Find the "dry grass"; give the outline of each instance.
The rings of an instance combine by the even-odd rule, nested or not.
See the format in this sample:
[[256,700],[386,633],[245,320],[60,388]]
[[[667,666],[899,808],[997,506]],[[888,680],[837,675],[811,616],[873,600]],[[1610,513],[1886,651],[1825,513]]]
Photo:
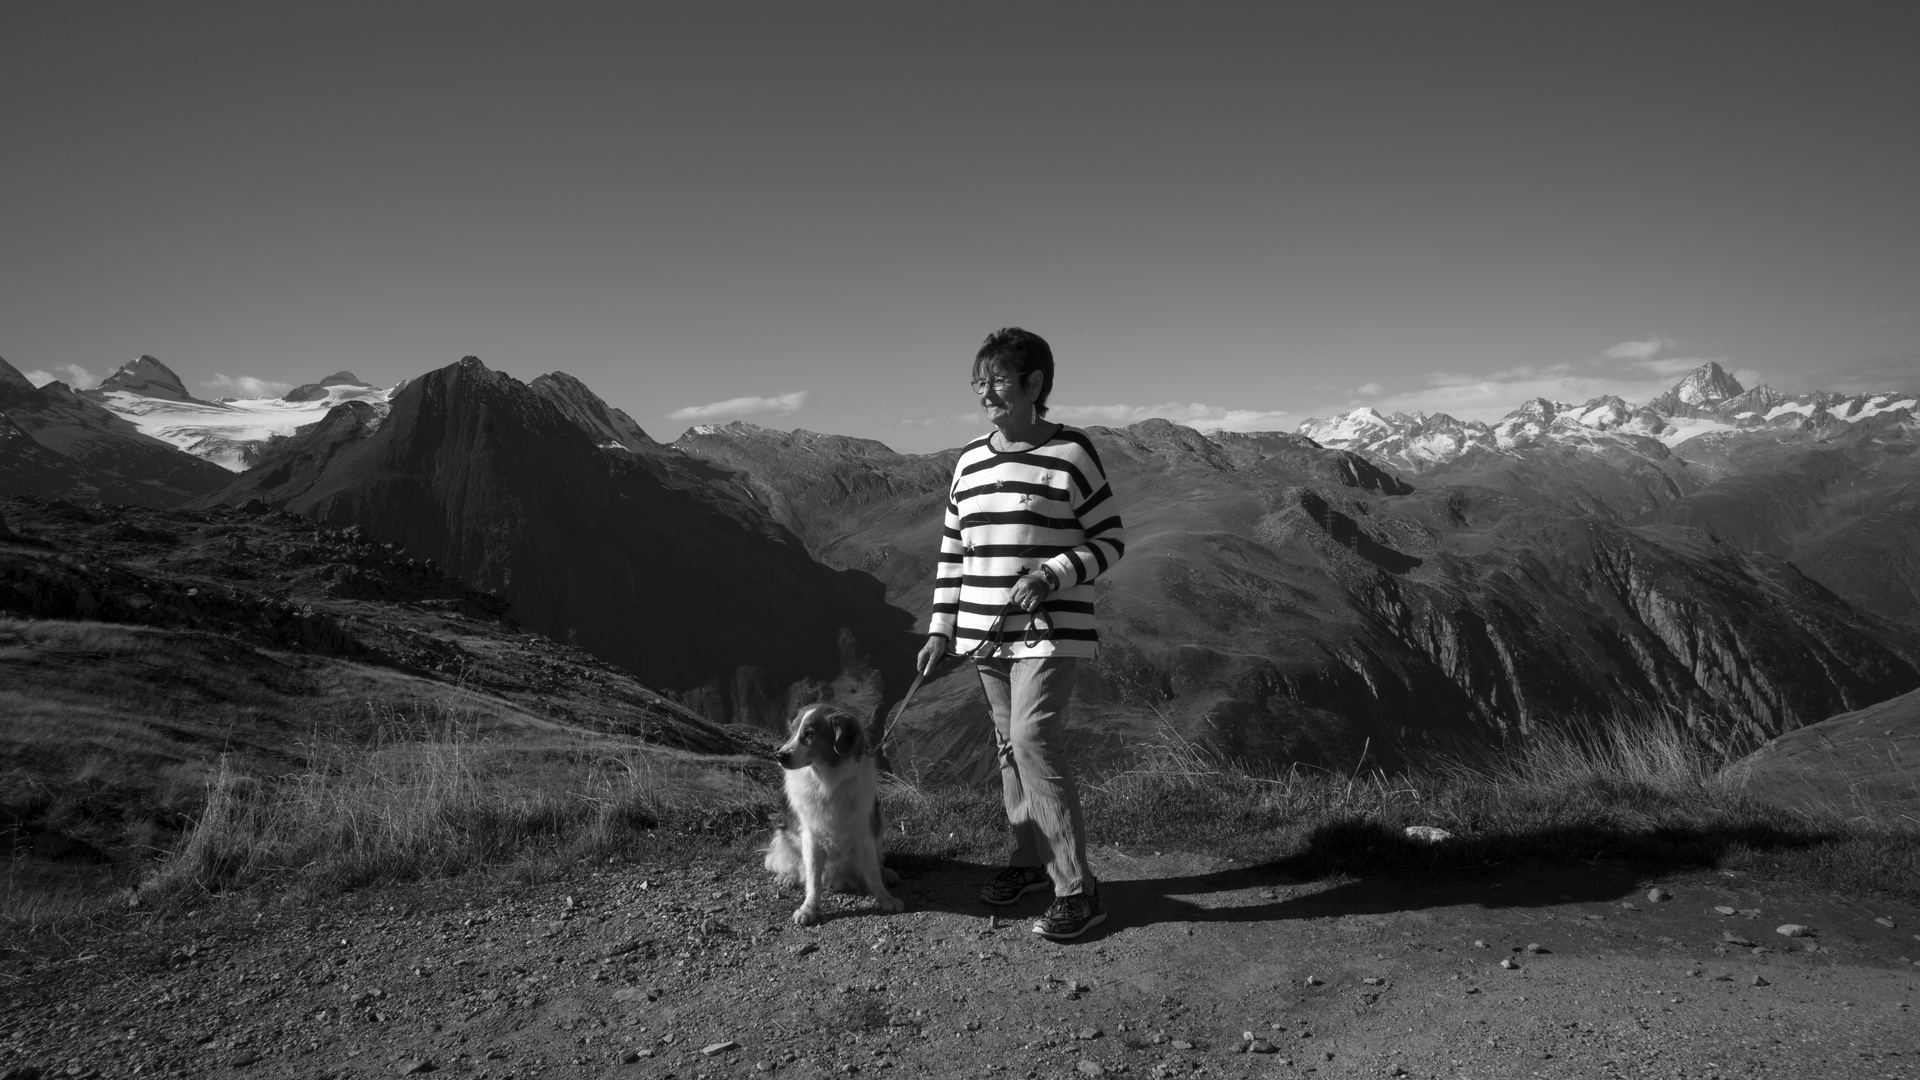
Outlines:
[[597,859],[631,848],[655,831],[731,836],[763,827],[775,806],[766,783],[741,770],[624,739],[587,735],[528,744],[473,733],[457,714],[441,709],[437,714],[383,717],[371,746],[320,742],[303,749],[307,769],[269,780],[247,775],[222,762],[192,831],[142,886],[142,895],[161,905],[193,901],[207,894],[287,878],[304,890],[345,890],[372,883],[448,876],[479,868],[517,864],[532,874],[544,863]]
[[[1242,858],[1278,861],[1309,875],[1389,873],[1475,873],[1526,861],[1609,860],[1656,872],[1707,867],[1738,869],[1840,889],[1920,900],[1920,829],[1894,821],[1780,805],[1725,777],[1715,756],[1677,730],[1649,727],[1599,738],[1590,733],[1546,734],[1506,754],[1476,762],[1448,760],[1398,774],[1255,770],[1169,733],[1135,767],[1090,785],[1087,813],[1097,842],[1216,852]],[[1437,826],[1453,836],[1437,846],[1408,839],[1403,830],[1410,825]]]
[[[1088,780],[1085,795],[1093,842],[1129,849],[1195,850],[1272,863],[1303,875],[1475,875],[1530,861],[1607,860],[1655,872],[1719,867],[1920,901],[1920,829],[1770,805],[1722,775],[1716,760],[1677,733],[1652,728],[1608,739],[1547,736],[1509,755],[1476,763],[1445,761],[1402,774],[1256,770],[1170,733],[1128,769]],[[577,862],[624,854],[658,858],[755,836],[779,813],[779,787],[767,766],[679,754],[627,740],[589,735],[532,743],[496,728],[479,734],[454,707],[443,706],[370,718],[371,740],[316,740],[297,748],[307,767],[281,776],[254,776],[223,759],[184,839],[141,884],[140,899],[162,909],[197,904],[211,893],[253,889],[299,897],[488,869],[522,877],[562,873]],[[891,854],[909,861],[996,860],[1004,849],[1005,826],[997,785],[930,785],[890,776],[883,785]],[[86,908],[79,895],[0,891],[0,924],[26,931],[53,927]],[[1438,825],[1454,837],[1435,846],[1406,839],[1406,825]]]

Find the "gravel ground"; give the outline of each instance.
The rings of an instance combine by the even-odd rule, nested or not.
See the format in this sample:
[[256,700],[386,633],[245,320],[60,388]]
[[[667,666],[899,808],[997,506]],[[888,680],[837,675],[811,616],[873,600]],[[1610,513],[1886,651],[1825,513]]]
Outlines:
[[1095,854],[1111,921],[1075,943],[1048,943],[1026,929],[1046,898],[1034,896],[995,922],[971,895],[990,867],[930,861],[903,864],[905,915],[879,917],[864,897],[834,897],[823,926],[799,930],[787,921],[797,897],[778,893],[744,846],[690,865],[629,865],[530,888],[460,881],[363,892],[310,910],[227,901],[185,918],[138,920],[58,958],[0,969],[0,1078],[169,1074],[346,1077],[448,1072],[474,1077],[1163,1076],[1294,1077],[1920,1077],[1920,1024],[1910,1008],[1920,976],[1920,913],[1768,888],[1717,872],[1652,884],[1605,865],[1527,868],[1476,880],[1375,879],[1307,883],[1205,857]]

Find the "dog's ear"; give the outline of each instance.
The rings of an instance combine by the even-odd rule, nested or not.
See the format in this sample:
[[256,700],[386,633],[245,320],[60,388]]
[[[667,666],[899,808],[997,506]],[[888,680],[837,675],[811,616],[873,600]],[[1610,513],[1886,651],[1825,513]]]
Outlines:
[[844,712],[838,712],[833,716],[832,725],[834,750],[840,757],[858,759],[864,755],[866,748],[866,740],[864,728],[858,719]]

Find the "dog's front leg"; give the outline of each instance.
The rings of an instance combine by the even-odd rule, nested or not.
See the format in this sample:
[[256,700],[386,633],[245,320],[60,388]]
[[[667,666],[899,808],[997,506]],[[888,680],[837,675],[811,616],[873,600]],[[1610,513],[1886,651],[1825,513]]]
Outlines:
[[904,903],[889,892],[887,885],[898,883],[898,875],[883,865],[881,858],[881,838],[883,831],[882,812],[876,799],[870,819],[870,827],[860,867],[865,877],[868,891],[875,899],[881,911],[888,913],[897,913],[904,910]]
[[793,924],[800,926],[810,926],[820,922],[819,903],[823,887],[822,878],[826,871],[826,854],[821,848],[818,837],[812,829],[802,828],[799,836],[802,861],[802,874],[804,889],[804,897],[801,905],[792,915]]

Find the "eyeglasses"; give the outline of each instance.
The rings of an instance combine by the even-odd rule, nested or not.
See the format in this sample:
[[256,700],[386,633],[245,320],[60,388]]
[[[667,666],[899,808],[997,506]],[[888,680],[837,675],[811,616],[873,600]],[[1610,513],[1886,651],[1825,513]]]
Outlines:
[[997,393],[1003,394],[1020,383],[1021,377],[996,375],[989,379],[973,379],[970,384],[974,393],[978,395],[985,394],[990,386]]

